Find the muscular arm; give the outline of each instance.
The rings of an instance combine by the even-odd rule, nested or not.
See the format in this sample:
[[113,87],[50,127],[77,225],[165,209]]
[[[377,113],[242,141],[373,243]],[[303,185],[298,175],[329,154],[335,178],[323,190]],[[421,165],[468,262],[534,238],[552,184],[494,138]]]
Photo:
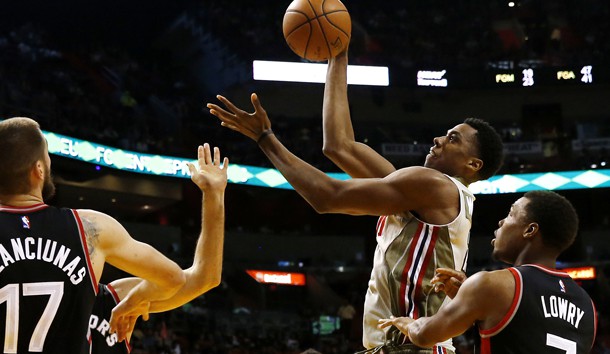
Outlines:
[[91,210],[79,210],[78,213],[81,218],[88,242],[95,274],[98,280],[101,276],[104,261],[118,268],[143,279],[148,280],[140,285],[136,299],[144,299],[155,300],[169,298],[181,287],[185,280],[180,267],[174,262],[166,257],[150,245],[137,241],[131,237],[121,224],[106,214]]
[[319,213],[340,213],[356,215],[388,215],[413,210],[423,215],[425,221],[436,223],[447,223],[454,219],[459,211],[459,198],[458,191],[454,183],[441,173],[432,169],[421,167],[405,168],[394,172],[383,178],[359,178],[343,181],[334,179],[294,155],[272,134],[262,134],[271,131],[271,124],[257,97],[254,93],[251,98],[255,113],[248,113],[238,108],[221,95],[217,97],[229,110],[224,109],[214,104],[208,104],[211,113],[222,121],[222,125],[238,131],[258,142],[260,147],[274,165],[301,196]]
[[334,58],[329,59],[329,64],[326,79],[323,104],[323,134],[324,140],[323,153],[339,167],[353,178],[374,177],[384,177],[395,171],[395,167],[387,160],[366,144],[355,141],[353,127],[351,123],[347,90],[347,74],[348,58],[347,51]]
[[[457,201],[457,190],[454,184],[446,177],[437,171],[422,167],[412,167],[398,170],[383,178],[361,178],[342,181],[333,179],[297,157],[293,154],[273,135],[261,142],[260,147],[274,165],[285,177],[298,193],[303,196],[319,213],[341,213],[355,215],[387,215],[399,213],[411,210],[434,210],[448,215],[444,221],[451,221],[455,216],[455,206],[453,202]],[[456,198],[450,198],[452,192]]]
[[405,318],[398,318],[387,320],[380,320],[382,328],[391,324],[395,325],[410,338],[413,343],[421,347],[431,347],[437,343],[462,334],[475,323],[479,323],[482,328],[490,328],[498,323],[508,311],[514,296],[514,281],[511,274],[506,270],[491,272],[480,272],[467,279],[460,288],[455,298],[440,309],[438,313],[430,317],[423,317],[416,320]]

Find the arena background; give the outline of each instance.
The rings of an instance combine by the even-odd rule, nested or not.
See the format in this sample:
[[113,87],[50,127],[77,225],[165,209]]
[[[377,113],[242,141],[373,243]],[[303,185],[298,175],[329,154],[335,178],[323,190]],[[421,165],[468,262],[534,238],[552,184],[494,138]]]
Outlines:
[[[322,154],[321,121],[322,85],[252,81],[252,60],[299,60],[284,43],[280,25],[288,1],[66,1],[23,0],[3,4],[0,17],[0,118],[22,115],[37,118],[44,130],[135,152],[194,158],[196,146],[206,141],[217,147],[236,164],[271,167],[252,141],[224,128],[202,108],[219,92],[246,107],[250,91],[258,92],[281,139],[301,157],[328,172],[339,172]],[[431,144],[433,138],[469,115],[488,120],[502,132],[506,143],[539,143],[541,150],[510,151],[501,174],[591,170],[603,171],[607,165],[610,128],[610,3],[602,0],[515,1],[482,1],[376,2],[345,0],[354,21],[349,63],[390,67],[390,87],[353,86],[348,89],[357,138],[383,152],[383,144]],[[222,285],[179,310],[152,316],[151,321],[141,323],[134,339],[134,353],[300,353],[311,347],[323,353],[350,353],[360,348],[360,318],[374,247],[375,218],[317,214],[292,190],[232,184],[227,187],[225,260]],[[120,219],[135,237],[154,245],[181,264],[188,267],[198,232],[200,193],[187,179],[141,175],[56,156],[52,160],[59,193],[51,203],[62,206],[99,209]],[[609,306],[610,212],[607,187],[559,191],[576,205],[581,219],[581,230],[574,246],[561,257],[558,267],[594,266],[598,277],[580,282],[595,300],[601,317],[594,354],[610,351]],[[469,272],[500,267],[489,258],[492,232],[518,194],[478,194],[471,239]],[[305,273],[306,287],[258,283],[246,273],[247,269]],[[417,87],[415,78],[417,70],[448,70],[449,87]],[[347,302],[356,307],[357,317],[336,331],[338,308]],[[460,354],[472,352],[477,335],[470,333],[455,340]],[[398,166],[422,163],[423,156],[387,155]],[[535,85],[524,88],[518,75],[526,67],[537,73]],[[584,66],[592,66],[592,82],[582,82],[580,72]],[[516,80],[507,84],[497,79],[499,73],[517,73]],[[108,267],[102,282],[125,275]],[[576,149],[573,141],[595,141],[597,145]]]

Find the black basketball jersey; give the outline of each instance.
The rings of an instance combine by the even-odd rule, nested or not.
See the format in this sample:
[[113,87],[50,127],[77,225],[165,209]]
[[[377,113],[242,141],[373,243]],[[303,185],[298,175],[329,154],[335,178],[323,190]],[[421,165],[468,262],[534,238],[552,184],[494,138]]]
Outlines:
[[481,354],[535,353],[558,354],[582,354],[589,353],[594,342],[597,320],[595,308],[589,295],[565,272],[536,265],[525,265],[509,269],[514,277],[516,285],[514,299],[508,312],[496,326],[488,330],[480,330],[481,340]]
[[85,236],[78,213],[74,210],[56,208],[43,204],[20,208],[0,206],[0,348],[6,353],[87,353],[88,345],[86,340],[87,326],[97,289],[96,279],[91,266]]
[[122,342],[118,342],[118,338],[116,334],[109,334],[109,323],[112,310],[118,303],[120,299],[111,285],[99,284],[99,291],[97,295],[89,323],[89,327],[91,347],[91,354],[126,354],[130,352],[130,347],[127,341]]

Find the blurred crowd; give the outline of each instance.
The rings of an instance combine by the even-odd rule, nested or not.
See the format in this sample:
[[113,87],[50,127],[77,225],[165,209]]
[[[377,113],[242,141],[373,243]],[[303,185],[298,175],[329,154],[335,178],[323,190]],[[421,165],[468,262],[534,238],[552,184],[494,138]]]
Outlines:
[[[443,0],[420,2],[377,2],[373,5],[367,1],[345,0],[345,4],[352,17],[352,39],[349,49],[356,63],[365,64],[389,65],[394,68],[427,67],[458,68],[484,68],[499,62],[513,61],[517,67],[520,63],[555,66],[608,62],[607,54],[610,50],[609,25],[610,7],[607,2],[596,0],[581,1],[571,0],[552,1],[536,0],[509,1],[501,0],[454,1],[449,5]],[[271,59],[294,58],[281,39],[281,22],[285,8],[272,2],[241,1],[240,6],[213,1],[202,5],[198,14],[204,28],[223,38],[230,45],[232,50],[249,59],[256,53],[257,59]]]
[[[43,28],[31,23],[0,34],[0,75],[4,78],[0,83],[0,116],[23,115],[36,117],[42,124],[43,129],[124,149],[147,153],[190,157],[192,148],[203,141],[222,146],[225,154],[232,158],[232,162],[252,165],[271,166],[255,146],[237,134],[221,127],[204,109],[204,103],[216,99],[177,67],[168,56],[134,53],[123,47],[91,43],[63,48],[58,47]],[[606,166],[608,155],[605,149],[568,153],[570,140],[576,136],[574,126],[563,135],[553,137],[537,136],[532,139],[546,139],[545,153],[533,160],[517,156],[509,156],[501,173],[535,172],[553,170],[574,170],[586,168],[602,168]],[[334,172],[339,171],[320,153],[322,144],[321,117],[281,117],[274,117],[274,131],[295,153],[323,170]],[[376,122],[362,121],[356,129],[357,138],[381,152],[384,143],[401,143],[428,142],[437,131],[421,137],[398,122],[385,122],[382,127]],[[519,127],[513,125],[499,127],[507,142],[519,142],[533,137],[523,137]],[[398,166],[420,164],[424,154],[416,156],[387,156]],[[610,118],[597,123],[596,131],[606,135],[610,130]],[[208,12],[218,11],[219,2],[210,2]]]

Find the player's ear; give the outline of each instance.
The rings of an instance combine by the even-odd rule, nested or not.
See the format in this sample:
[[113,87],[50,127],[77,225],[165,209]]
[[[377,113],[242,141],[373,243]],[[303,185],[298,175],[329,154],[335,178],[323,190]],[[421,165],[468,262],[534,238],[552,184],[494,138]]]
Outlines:
[[527,227],[524,232],[524,237],[527,238],[533,237],[539,230],[539,225],[536,223],[531,223],[527,225]]
[[33,165],[31,169],[31,173],[33,178],[40,179],[44,179],[45,173],[45,169],[44,162],[41,160],[37,160]]
[[483,162],[482,160],[478,158],[472,157],[468,162],[468,166],[473,172],[477,172],[480,171],[483,166]]

